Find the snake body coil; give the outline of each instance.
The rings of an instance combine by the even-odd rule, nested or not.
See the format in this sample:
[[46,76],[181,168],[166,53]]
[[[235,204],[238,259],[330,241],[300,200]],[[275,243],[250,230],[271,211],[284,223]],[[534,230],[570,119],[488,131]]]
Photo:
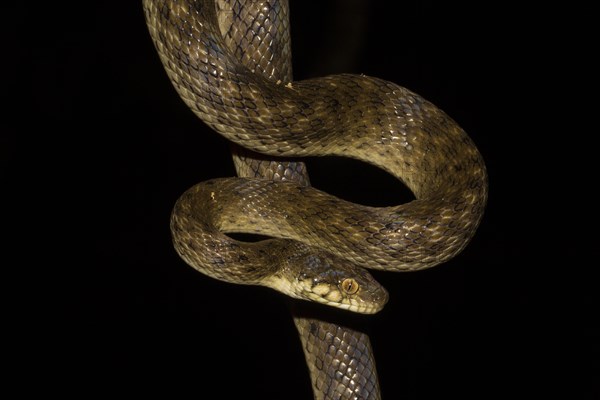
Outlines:
[[[233,178],[217,179],[196,185],[181,196],[173,211],[171,225],[175,248],[186,262],[203,273],[228,282],[265,285],[294,297],[316,301],[362,313],[378,312],[387,301],[387,293],[363,268],[397,271],[419,270],[437,265],[458,254],[473,236],[482,216],[487,196],[486,170],[479,152],[464,131],[442,111],[413,92],[387,81],[367,76],[344,74],[291,83],[291,70],[270,72],[273,55],[245,50],[253,46],[252,37],[269,35],[264,28],[273,22],[257,8],[257,31],[232,42],[222,33],[232,29],[234,18],[222,17],[222,6],[228,6],[234,15],[242,6],[237,1],[143,0],[148,27],[166,71],[182,99],[203,121],[229,140],[249,150],[274,157],[291,157],[336,155],[355,158],[378,166],[401,180],[415,195],[415,201],[397,206],[379,208],[357,205],[334,197],[298,182]],[[256,243],[242,243],[225,235],[234,232],[254,233],[280,238]]]

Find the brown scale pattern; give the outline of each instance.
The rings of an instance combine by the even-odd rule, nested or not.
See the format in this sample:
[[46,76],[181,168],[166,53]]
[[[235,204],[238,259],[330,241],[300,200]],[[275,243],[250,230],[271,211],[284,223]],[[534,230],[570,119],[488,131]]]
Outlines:
[[[327,399],[351,400],[360,399],[366,399],[375,400],[380,398],[378,383],[374,367],[373,353],[368,337],[364,333],[354,332],[335,324],[312,319],[304,319],[297,324],[301,337],[305,337],[305,353],[308,363],[314,365],[321,373],[317,375],[313,382],[314,391],[316,400]],[[332,385],[331,382],[340,382],[336,385]],[[333,366],[333,368],[326,368],[326,366]]]
[[[150,33],[170,79],[186,104],[206,123],[236,144],[232,150],[239,175],[298,183],[217,180],[194,187],[181,197],[173,212],[172,226],[175,246],[182,257],[191,265],[209,275],[232,282],[261,284],[269,274],[277,274],[276,268],[267,266],[259,268],[248,260],[272,260],[269,249],[283,255],[290,249],[300,251],[315,245],[340,255],[349,255],[353,261],[370,268],[405,271],[434,266],[454,256],[466,246],[479,224],[487,198],[487,184],[484,162],[470,139],[447,115],[419,96],[394,84],[375,78],[353,75],[338,75],[291,84],[289,37],[277,30],[288,25],[286,2],[248,2],[256,10],[245,14],[250,7],[242,1],[143,0]],[[296,323],[302,338],[316,398],[339,399],[379,398],[376,375],[367,337],[358,332],[320,321],[297,318]],[[372,163],[395,175],[413,191],[417,200],[404,205],[379,209],[353,205],[306,187],[309,183],[304,164],[269,157],[317,155],[344,155]],[[250,245],[233,241],[222,233],[242,230],[298,240],[305,244],[286,240]],[[351,340],[339,341],[337,357],[327,358],[324,339],[329,335],[359,339],[356,346],[340,345]],[[349,368],[335,370],[345,356],[358,361],[367,380],[350,378]]]

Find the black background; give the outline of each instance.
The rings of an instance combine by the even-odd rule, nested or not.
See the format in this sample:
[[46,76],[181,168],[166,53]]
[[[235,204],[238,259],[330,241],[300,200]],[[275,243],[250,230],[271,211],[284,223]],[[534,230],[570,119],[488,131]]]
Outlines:
[[[8,70],[4,84],[11,108],[2,133],[1,156],[8,222],[14,222],[7,248],[16,252],[10,269],[24,275],[7,305],[16,318],[15,340],[8,343],[16,356],[12,369],[22,389],[85,396],[93,394],[144,396],[163,393],[170,398],[227,398],[310,399],[310,383],[289,310],[290,300],[269,289],[225,284],[199,274],[179,260],[171,245],[168,224],[172,204],[185,189],[205,179],[235,175],[226,142],[197,119],[185,106],[171,86],[149,38],[139,1],[10,5],[4,27]],[[568,200],[575,183],[565,178],[564,157],[547,146],[574,140],[570,132],[551,132],[555,125],[572,121],[574,97],[555,94],[561,76],[545,70],[549,64],[568,55],[558,46],[562,34],[540,9],[526,12],[514,5],[498,4],[480,8],[461,3],[340,1],[321,4],[291,0],[295,79],[345,72],[363,73],[388,79],[417,92],[447,112],[469,133],[485,158],[490,178],[490,196],[486,215],[474,240],[459,257],[435,269],[409,274],[374,274],[390,293],[390,301],[382,313],[369,317],[347,316],[371,335],[385,399],[532,397],[563,391],[571,398],[593,398],[598,370],[598,321],[593,315],[594,285],[578,267],[586,266],[570,238],[583,236],[577,221],[584,213]],[[391,204],[406,195],[386,174],[352,161],[310,159],[309,166],[313,185],[342,197],[367,204]]]

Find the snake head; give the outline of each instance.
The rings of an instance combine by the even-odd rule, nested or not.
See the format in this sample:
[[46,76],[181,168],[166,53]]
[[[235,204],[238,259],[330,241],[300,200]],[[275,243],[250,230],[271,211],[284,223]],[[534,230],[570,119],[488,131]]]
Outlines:
[[303,245],[296,245],[289,254],[283,254],[280,261],[281,266],[278,272],[273,275],[270,286],[290,296],[360,313],[371,314],[379,312],[388,301],[388,293],[366,270],[349,261],[323,250]]

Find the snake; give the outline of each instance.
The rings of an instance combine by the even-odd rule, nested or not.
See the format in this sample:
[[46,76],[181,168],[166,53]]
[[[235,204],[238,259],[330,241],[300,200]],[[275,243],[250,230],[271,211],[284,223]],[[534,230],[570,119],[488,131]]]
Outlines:
[[[188,264],[209,277],[232,283],[267,286],[295,299],[310,301],[357,313],[374,314],[384,308],[389,296],[385,288],[374,279],[367,269],[400,272],[423,270],[443,263],[460,253],[470,242],[482,220],[488,196],[486,164],[473,141],[452,118],[423,97],[395,83],[362,74],[340,74],[297,81],[292,80],[288,1],[198,0],[142,0],[147,28],[169,79],[182,100],[204,123],[231,142],[237,177],[216,178],[194,185],[183,193],[176,202],[171,215],[171,232],[176,253]],[[303,343],[315,399],[372,399],[380,397],[368,336],[344,327],[300,316],[294,319]],[[304,163],[296,160],[311,156],[342,156],[369,163],[394,176],[414,193],[414,200],[393,206],[377,207],[355,204],[311,187]],[[235,233],[257,234],[269,238],[251,243],[235,239]]]

